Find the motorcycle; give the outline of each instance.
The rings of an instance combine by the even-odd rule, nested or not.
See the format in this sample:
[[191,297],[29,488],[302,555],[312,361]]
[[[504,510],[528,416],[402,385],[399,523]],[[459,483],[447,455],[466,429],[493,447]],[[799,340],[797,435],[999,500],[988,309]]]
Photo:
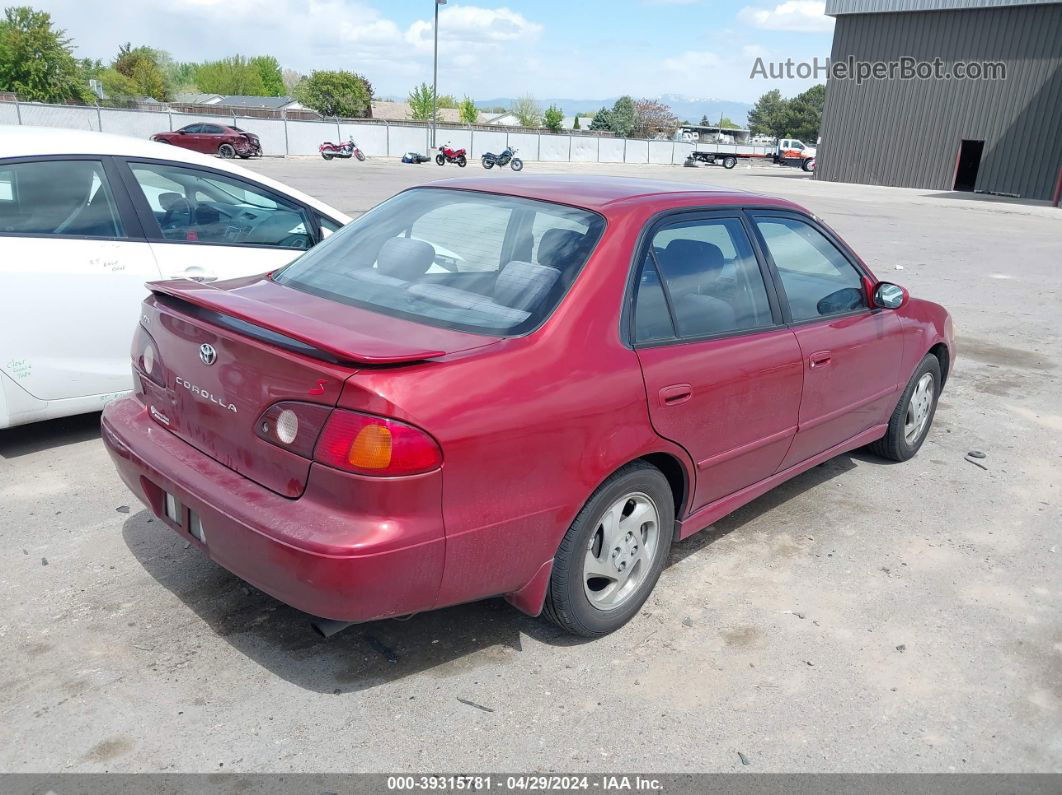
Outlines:
[[354,141],[351,135],[348,141],[341,144],[337,144],[327,141],[321,144],[319,148],[320,153],[323,159],[330,160],[335,157],[343,159],[348,159],[355,156],[359,161],[363,161],[367,158]]
[[465,167],[467,163],[466,150],[463,148],[455,149],[448,143],[441,147],[435,158],[436,163],[441,166],[447,163],[456,163],[460,167]]
[[496,155],[489,152],[484,154],[482,158],[482,164],[485,169],[490,169],[496,165],[500,167],[508,165],[515,171],[521,171],[523,167],[523,161],[515,156],[517,150],[511,147],[507,147],[501,154]]

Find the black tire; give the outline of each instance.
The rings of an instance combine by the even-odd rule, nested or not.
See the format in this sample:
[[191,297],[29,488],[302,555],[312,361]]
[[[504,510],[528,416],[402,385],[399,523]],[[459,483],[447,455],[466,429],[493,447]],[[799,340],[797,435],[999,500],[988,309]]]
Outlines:
[[813,173],[815,169],[815,158],[810,158],[803,161],[802,165],[802,169],[804,172]]
[[522,160],[518,158],[513,158],[510,163],[511,170],[518,172],[522,170],[524,165]]
[[737,161],[735,157],[731,156],[724,157],[723,164],[724,168],[729,170],[734,168]]
[[489,170],[494,166],[494,161],[485,157],[481,161],[483,168]]
[[466,167],[467,163],[467,160],[465,156],[459,156],[456,160],[457,165],[462,168]]
[[359,162],[363,162],[367,159],[363,152],[359,149],[355,149],[354,153]]
[[232,159],[236,157],[236,150],[234,146],[227,143],[222,143],[218,149],[218,155],[224,159]]
[[[655,585],[667,559],[674,532],[674,507],[673,496],[667,480],[657,467],[640,461],[626,465],[615,473],[594,492],[577,516],[565,535],[556,554],[543,611],[544,615],[567,632],[585,637],[598,637],[615,631],[636,615]],[[603,610],[593,605],[587,596],[583,573],[584,561],[607,509],[626,495],[635,493],[647,496],[656,508],[658,520],[655,549],[647,572],[629,596],[613,609]]]
[[[901,462],[909,460],[918,452],[929,432],[934,418],[941,387],[941,373],[939,361],[933,354],[927,354],[916,369],[901,396],[889,420],[887,431],[883,437],[869,445],[868,449],[877,455],[895,461]],[[906,428],[908,409],[919,382],[927,373],[932,377],[931,394],[927,417],[924,426],[918,435],[909,442],[906,436]]]
[[322,152],[321,155],[324,160],[329,161],[333,158],[333,154],[328,152]]
[[445,163],[445,158],[442,154],[436,155],[435,161],[439,166],[443,166]]

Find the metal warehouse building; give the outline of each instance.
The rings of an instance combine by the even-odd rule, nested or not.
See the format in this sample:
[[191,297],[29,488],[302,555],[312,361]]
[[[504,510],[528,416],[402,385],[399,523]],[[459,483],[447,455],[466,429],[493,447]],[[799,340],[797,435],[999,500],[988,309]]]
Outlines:
[[1062,0],[826,0],[826,13],[836,19],[831,61],[894,62],[909,57],[930,63],[939,58],[947,70],[957,62],[999,62],[1005,65],[1006,79],[901,79],[899,75],[857,83],[856,79],[828,79],[816,177],[833,181],[946,190],[970,190],[1058,202],[1062,165]]

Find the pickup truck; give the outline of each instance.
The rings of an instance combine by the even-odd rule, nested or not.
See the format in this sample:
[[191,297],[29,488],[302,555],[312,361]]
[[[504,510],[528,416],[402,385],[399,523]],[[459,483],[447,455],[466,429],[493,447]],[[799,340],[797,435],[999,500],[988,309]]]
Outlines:
[[719,164],[728,170],[734,168],[739,159],[768,159],[777,164],[802,168],[806,172],[813,172],[815,168],[816,148],[807,145],[796,139],[780,139],[774,146],[746,144],[697,142],[694,149],[687,158],[689,165],[695,165],[699,162],[707,164]]

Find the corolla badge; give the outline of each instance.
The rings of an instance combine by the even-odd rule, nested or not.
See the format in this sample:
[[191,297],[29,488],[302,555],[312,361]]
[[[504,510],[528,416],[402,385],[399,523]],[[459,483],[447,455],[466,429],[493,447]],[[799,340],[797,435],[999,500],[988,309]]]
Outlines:
[[202,362],[206,365],[212,365],[216,360],[217,356],[216,351],[212,345],[208,344],[202,344],[199,349],[199,356]]
[[222,397],[215,396],[207,390],[191,383],[178,376],[175,380],[176,385],[185,389],[200,399],[210,402],[233,413],[237,413],[237,409],[236,405]]

